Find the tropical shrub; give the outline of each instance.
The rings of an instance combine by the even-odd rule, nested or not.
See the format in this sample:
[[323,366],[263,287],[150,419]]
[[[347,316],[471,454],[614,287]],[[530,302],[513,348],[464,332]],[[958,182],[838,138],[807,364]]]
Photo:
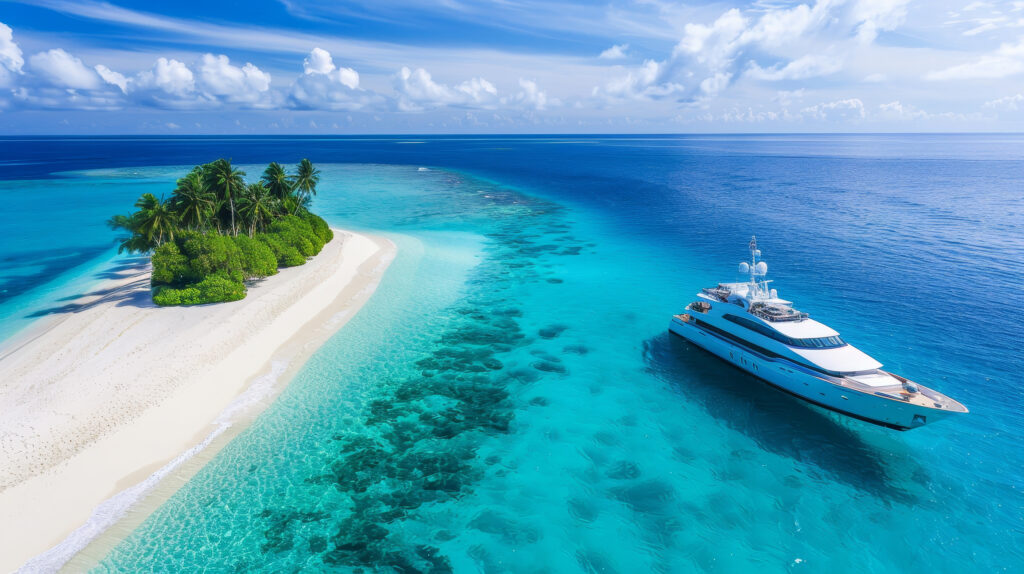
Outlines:
[[156,285],[164,284],[169,285],[181,284],[193,275],[188,257],[182,254],[176,243],[165,243],[156,249],[151,258],[152,267],[151,284]]
[[247,280],[263,278],[277,274],[278,261],[273,251],[265,243],[241,234],[233,239],[242,256],[242,271]]
[[177,289],[170,287],[155,287],[153,293],[153,299],[154,303],[161,306],[184,305],[191,305],[203,303],[200,297],[200,291],[194,287],[188,287],[181,289]]
[[306,262],[306,258],[293,246],[287,243],[276,234],[257,234],[256,239],[266,245],[272,252],[277,260],[278,267],[290,267],[302,265]]
[[288,215],[274,222],[270,227],[270,233],[278,235],[282,240],[296,248],[303,256],[308,257],[314,256],[322,249],[324,242],[312,229],[308,223],[299,217],[292,215]]
[[162,306],[175,305],[191,305],[242,300],[246,294],[246,288],[242,282],[234,281],[219,275],[212,275],[193,285],[179,289],[171,287],[161,287],[155,290],[153,297],[155,303]]
[[229,235],[192,233],[187,235],[184,242],[180,246],[181,251],[190,260],[191,276],[186,279],[197,282],[211,275],[219,275],[240,283],[244,278],[243,267],[243,256],[238,246]]
[[313,231],[322,241],[325,244],[333,239],[333,232],[325,220],[318,216],[308,211],[305,211],[299,216],[309,224]]

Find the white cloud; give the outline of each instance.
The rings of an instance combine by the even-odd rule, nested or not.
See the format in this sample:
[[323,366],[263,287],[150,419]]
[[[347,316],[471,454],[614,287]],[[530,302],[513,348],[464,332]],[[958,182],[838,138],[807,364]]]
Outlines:
[[493,107],[498,101],[497,91],[493,84],[482,78],[474,78],[452,87],[435,82],[429,72],[422,68],[413,70],[404,66],[396,76],[395,88],[398,95],[398,108],[403,111],[416,111],[443,106]]
[[701,64],[706,65],[713,70],[717,70],[731,62],[739,45],[740,36],[746,28],[748,21],[739,10],[734,8],[724,13],[710,26],[699,24],[690,23],[685,26],[685,33],[683,37],[675,47],[673,53],[673,58],[681,56],[689,57]]
[[623,44],[619,45],[615,45],[601,52],[598,58],[605,59],[622,59],[627,58],[626,51],[629,47],[629,44]]
[[110,69],[103,65],[96,65],[94,68],[101,78],[108,84],[118,87],[122,93],[127,93],[128,80],[124,75]]
[[[725,122],[735,122],[758,123],[777,120],[781,116],[778,112],[762,110],[755,111],[751,106],[744,110],[737,108],[724,112],[719,119]],[[713,115],[709,119],[714,120]]]
[[[758,3],[745,10],[734,8],[724,11],[710,23],[691,22],[684,25],[682,36],[667,59],[663,61],[650,60],[594,91],[594,95],[621,100],[624,96],[647,98],[663,97],[684,92],[691,94],[691,101],[703,100],[727,90],[730,80],[742,72],[738,60],[748,61],[746,77],[763,81],[802,80],[839,73],[844,69],[844,60],[852,53],[870,48],[879,31],[896,29],[905,22],[908,0],[820,0],[789,7],[768,3]],[[763,69],[756,60],[771,59],[781,63]],[[843,60],[827,54],[844,54]]]
[[265,101],[271,82],[270,74],[262,71],[251,63],[247,63],[241,68],[232,65],[227,55],[220,55],[216,56],[208,53],[203,55],[198,65],[199,85],[203,91],[210,95],[228,102],[256,105],[263,101],[263,106],[267,105]]
[[304,74],[327,74],[336,69],[331,54],[326,50],[316,47],[311,52],[304,60]]
[[761,17],[753,27],[743,33],[742,44],[756,43],[775,48],[796,40],[812,27],[821,25],[823,19],[827,13],[828,5],[819,2],[812,8],[805,4],[801,4],[789,10],[781,9],[769,10]]
[[458,93],[464,94],[468,102],[474,104],[484,104],[493,101],[497,95],[497,91],[493,84],[482,78],[474,78],[460,84],[455,88]]
[[883,116],[895,119],[927,119],[930,115],[925,111],[917,108],[911,105],[903,105],[899,100],[888,103],[879,105],[879,109]]
[[47,51],[35,54],[29,58],[31,71],[55,87],[89,90],[99,88],[101,84],[100,78],[96,72],[84,65],[82,61],[61,49],[52,49]]
[[1024,38],[1021,38],[1016,44],[1004,43],[996,50],[984,55],[975,61],[957,65],[938,71],[929,72],[925,77],[930,80],[990,79],[998,79],[1018,74],[1024,71]]
[[801,113],[819,120],[833,119],[837,116],[843,118],[863,118],[867,116],[863,102],[858,98],[849,98],[820,104],[804,108]]
[[11,28],[0,22],[0,88],[10,86],[13,82],[13,76],[20,73],[24,63],[21,49],[13,40],[13,32]]
[[358,73],[352,68],[336,66],[330,53],[320,48],[314,48],[303,61],[303,74],[296,79],[289,90],[289,102],[292,107],[303,109],[321,109],[339,111],[354,111],[375,106],[384,102],[382,97],[359,88],[360,78]]
[[24,63],[21,49],[13,40],[13,30],[5,24],[0,21],[0,65],[10,71],[15,72],[20,72]]
[[641,67],[629,71],[625,76],[612,79],[602,88],[594,88],[594,95],[598,95],[615,100],[657,99],[684,92],[685,88],[680,84],[668,81],[662,81],[664,69],[663,64],[653,60],[647,60]]
[[518,82],[521,89],[516,95],[513,102],[535,110],[545,110],[548,104],[548,98],[546,93],[539,89],[535,81],[520,78]]
[[745,75],[750,78],[767,81],[796,80],[828,75],[838,72],[842,67],[842,62],[833,58],[817,55],[807,55],[790,62],[784,66],[778,65],[767,68],[761,68],[757,63],[752,61]]
[[863,43],[870,43],[874,41],[880,31],[891,31],[900,26],[906,20],[908,0],[860,0],[853,3],[851,13],[853,20],[860,23],[857,27],[857,37]]
[[151,69],[140,72],[134,79],[133,87],[142,90],[153,90],[181,98],[186,98],[195,91],[195,81],[193,72],[183,63],[174,59],[160,57]]
[[1012,111],[1015,111],[1024,106],[1024,93],[1019,93],[1017,94],[1003,97],[985,102],[982,106],[989,109]]
[[25,86],[16,87],[10,92],[14,102],[22,106],[37,108],[89,110],[111,110],[118,109],[123,105],[123,100],[109,92],[98,91],[94,92],[42,85],[30,89]]
[[728,85],[732,75],[728,73],[719,72],[712,76],[703,80],[700,84],[701,91],[707,95],[714,95],[725,89]]
[[359,75],[354,69],[345,67],[337,68],[333,62],[333,58],[329,52],[320,48],[314,48],[304,60],[303,68],[306,75],[326,75],[331,76],[333,80],[338,82],[346,86],[351,89],[357,89],[359,86]]

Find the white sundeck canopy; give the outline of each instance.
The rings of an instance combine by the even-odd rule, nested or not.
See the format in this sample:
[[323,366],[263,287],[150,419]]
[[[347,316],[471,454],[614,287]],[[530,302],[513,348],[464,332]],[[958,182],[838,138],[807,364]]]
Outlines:
[[863,352],[851,345],[827,349],[791,348],[792,351],[809,362],[825,370],[835,372],[846,373],[872,370],[881,368],[882,364]]

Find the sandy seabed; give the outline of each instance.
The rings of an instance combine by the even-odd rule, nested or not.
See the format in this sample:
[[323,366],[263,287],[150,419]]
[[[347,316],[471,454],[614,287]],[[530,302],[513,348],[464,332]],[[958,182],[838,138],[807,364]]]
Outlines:
[[111,279],[92,292],[60,308],[0,348],[0,571],[54,571],[119,519],[154,486],[245,415],[249,416],[294,375],[303,362],[367,302],[395,254],[395,244],[382,238],[335,229],[335,239],[305,265],[287,269],[250,287],[246,298],[238,302],[190,307],[155,307],[149,297],[149,265],[122,265]]

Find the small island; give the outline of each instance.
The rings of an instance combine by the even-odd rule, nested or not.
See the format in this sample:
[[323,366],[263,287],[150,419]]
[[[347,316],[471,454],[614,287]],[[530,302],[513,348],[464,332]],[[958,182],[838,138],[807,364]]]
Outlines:
[[303,159],[291,175],[277,162],[269,164],[257,183],[245,183],[246,173],[233,166],[228,158],[195,167],[178,181],[172,195],[167,201],[150,193],[143,194],[134,205],[138,210],[127,215],[116,215],[108,221],[109,227],[128,233],[118,238],[119,252],[152,253],[151,293],[154,303],[161,306],[206,304],[241,300],[247,295],[246,283],[276,274],[279,268],[302,265],[333,238],[333,232],[324,220],[309,210],[311,199],[316,195],[320,174],[309,159]]

